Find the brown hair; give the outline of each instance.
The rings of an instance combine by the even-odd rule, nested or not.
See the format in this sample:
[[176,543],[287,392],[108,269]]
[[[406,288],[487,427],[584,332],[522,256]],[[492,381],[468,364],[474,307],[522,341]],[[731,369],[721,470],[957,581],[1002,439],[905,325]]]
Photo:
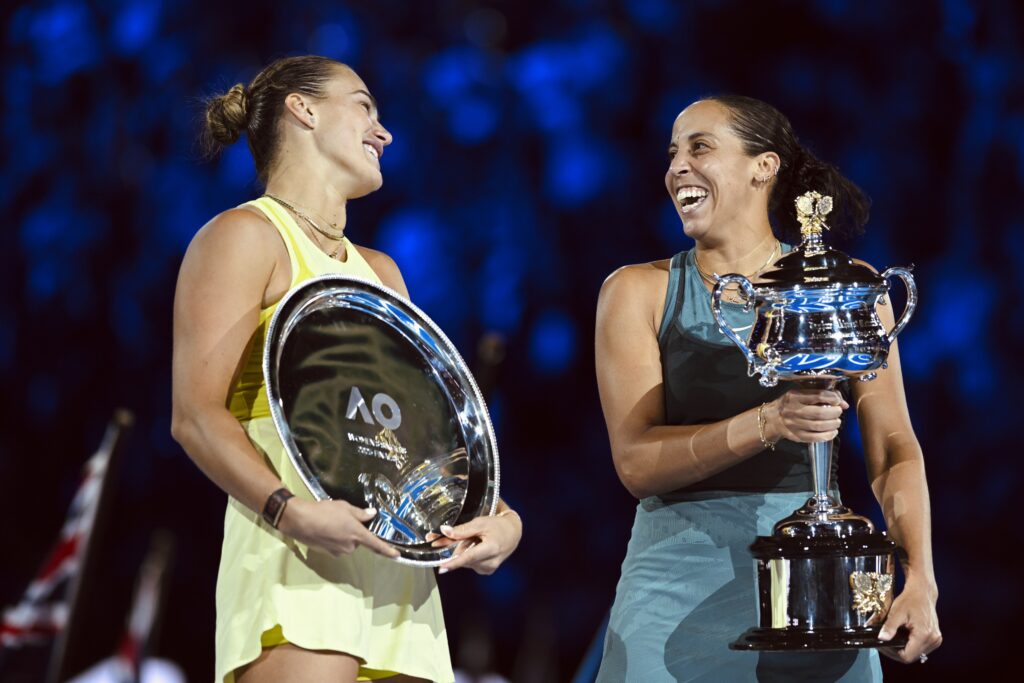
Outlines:
[[797,139],[789,120],[771,104],[749,97],[725,94],[703,98],[718,103],[729,109],[732,129],[743,143],[746,154],[753,156],[769,151],[777,153],[781,161],[778,176],[769,196],[769,209],[775,219],[775,226],[784,239],[800,241],[800,226],[795,216],[794,203],[796,197],[812,189],[833,197],[836,208],[828,223],[831,227],[847,235],[861,234],[869,218],[870,200],[865,193],[834,166],[819,159]]
[[264,185],[279,142],[278,122],[283,112],[285,97],[291,93],[299,93],[316,98],[326,97],[326,85],[336,74],[338,67],[349,68],[345,64],[325,57],[309,55],[278,59],[262,70],[247,87],[240,83],[233,86],[224,94],[211,97],[206,100],[205,119],[206,123],[202,140],[204,149],[209,156],[216,155],[222,147],[235,143],[244,132],[247,136],[248,145],[254,160],[259,179]]

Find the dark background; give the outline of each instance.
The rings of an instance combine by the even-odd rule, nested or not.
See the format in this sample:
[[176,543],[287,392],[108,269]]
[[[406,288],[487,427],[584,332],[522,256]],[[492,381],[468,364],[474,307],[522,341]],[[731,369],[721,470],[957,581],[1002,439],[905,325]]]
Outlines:
[[[0,484],[2,491],[0,606],[16,602],[57,534],[81,470],[116,406],[133,409],[138,420],[117,475],[112,523],[104,534],[85,650],[93,661],[115,650],[139,564],[155,528],[171,530],[178,546],[156,653],[180,663],[194,682],[212,677],[214,588],[225,496],[204,478],[169,436],[171,308],[176,271],[190,238],[210,216],[260,194],[244,141],[213,162],[203,162],[195,144],[202,98],[249,79],[274,57],[317,52],[350,63],[368,84],[396,141],[383,155],[384,189],[349,206],[349,235],[396,258],[415,302],[437,321],[471,361],[484,332],[504,334],[508,349],[491,402],[503,463],[503,494],[525,518],[526,537],[518,553],[492,578],[460,573],[440,578],[455,659],[468,632],[491,633],[495,667],[518,681],[569,681],[612,598],[635,504],[614,475],[593,377],[592,334],[597,293],[603,279],[619,265],[667,257],[689,246],[663,186],[669,130],[676,112],[704,93],[737,92],[763,98],[787,113],[803,140],[862,186],[875,201],[867,235],[840,247],[880,267],[914,262],[922,303],[900,340],[910,410],[928,462],[944,645],[925,667],[885,666],[890,680],[938,680],[994,671],[1010,654],[1024,604],[1014,555],[1023,535],[1012,503],[1019,491],[1017,368],[1012,354],[1024,332],[1018,293],[1024,285],[1020,200],[1024,184],[1024,13],[1016,2],[734,1],[602,0],[280,3],[61,0],[4,8],[2,83],[4,265],[0,272],[5,301],[0,308]],[[867,487],[856,431],[847,429],[841,459],[844,497],[857,511],[879,517]]]

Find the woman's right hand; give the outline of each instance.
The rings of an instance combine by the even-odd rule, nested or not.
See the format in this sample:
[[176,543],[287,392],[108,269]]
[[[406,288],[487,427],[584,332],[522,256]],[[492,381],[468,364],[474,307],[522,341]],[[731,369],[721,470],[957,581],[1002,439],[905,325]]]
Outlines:
[[843,411],[850,407],[837,390],[803,389],[795,386],[780,397],[765,406],[765,427],[766,435],[773,443],[783,438],[796,442],[807,443],[830,441],[838,435]]
[[399,553],[396,549],[369,531],[365,525],[377,514],[372,508],[361,509],[341,500],[312,501],[295,497],[289,500],[278,526],[281,532],[306,545],[324,550],[335,557],[351,553],[360,545],[386,557],[397,557]]

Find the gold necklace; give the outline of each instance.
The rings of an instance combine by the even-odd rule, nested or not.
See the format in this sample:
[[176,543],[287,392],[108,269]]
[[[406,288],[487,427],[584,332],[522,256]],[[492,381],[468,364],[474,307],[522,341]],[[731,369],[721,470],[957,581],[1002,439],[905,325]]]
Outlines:
[[[711,275],[710,275],[700,266],[699,258],[695,251],[694,256],[694,262],[699,273],[704,280],[711,284],[717,284],[717,279]],[[776,239],[776,243],[765,262],[750,275],[745,277],[752,277],[768,266],[775,256],[780,247],[780,243]]]
[[[314,229],[325,237],[336,241],[344,239],[344,228],[340,228],[334,223],[327,221],[328,224],[337,231],[336,234],[324,229],[304,210],[274,195],[267,193],[266,196],[279,203],[290,210],[309,224]],[[340,249],[340,244],[336,252]]]
[[[694,253],[694,263],[699,274],[703,280],[712,285],[716,285],[718,281],[714,276],[708,274],[701,266],[696,251]],[[776,239],[775,244],[766,261],[749,276],[744,276],[749,279],[766,268],[773,259],[781,247],[781,243]],[[740,298],[738,292],[734,292],[727,300],[736,303],[744,303],[745,299]]]
[[[317,245],[319,249],[332,259],[336,259],[343,245],[341,241],[333,251],[329,252],[328,251],[315,233],[310,233]],[[308,222],[309,222],[309,217],[302,215],[300,216]]]

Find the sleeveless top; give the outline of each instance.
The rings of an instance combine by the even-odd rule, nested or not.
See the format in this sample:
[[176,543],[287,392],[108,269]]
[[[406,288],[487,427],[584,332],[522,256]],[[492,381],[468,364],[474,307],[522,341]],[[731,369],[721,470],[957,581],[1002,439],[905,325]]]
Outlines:
[[[288,290],[292,290],[299,284],[316,276],[331,273],[350,275],[380,283],[379,278],[348,238],[343,238],[347,258],[343,263],[328,256],[302,231],[289,212],[269,197],[264,196],[243,205],[255,207],[263,213],[275,227],[286,244],[291,266],[291,280]],[[263,355],[267,328],[278,304],[275,303],[259,312],[259,324],[253,336],[243,368],[231,393],[228,405],[231,413],[241,422],[261,417],[269,417],[270,413],[263,373]]]
[[[684,251],[672,257],[664,313],[659,335],[662,364],[666,424],[693,425],[713,422],[728,418],[777,398],[789,388],[785,381],[772,388],[762,388],[757,378],[748,376],[746,357],[719,329],[711,311],[710,296],[695,265],[694,251]],[[747,493],[784,492],[804,492],[814,488],[807,446],[782,439],[773,451],[765,450],[708,478],[668,495],[707,491],[729,491]],[[742,339],[754,321],[755,312],[744,312],[743,305],[722,301],[724,317]],[[835,489],[838,470],[837,458],[833,457],[829,488]],[[838,438],[833,448],[838,453]]]
[[[305,649],[344,652],[361,659],[358,681],[383,679],[397,672],[443,683],[454,681],[438,587],[431,569],[403,565],[361,547],[339,557],[303,544],[268,526],[259,514],[229,497],[224,524],[224,536],[216,592],[216,681],[235,683],[234,671],[257,658],[262,649],[288,642]],[[270,416],[262,369],[265,334],[277,304],[260,311],[259,321],[227,405],[243,427],[255,450],[295,496],[313,499],[286,452]],[[343,263],[324,254],[284,208],[268,197],[246,203],[262,212],[274,225],[287,247],[292,272],[289,291],[315,275],[338,273],[381,282],[358,250],[345,239],[347,258]]]

